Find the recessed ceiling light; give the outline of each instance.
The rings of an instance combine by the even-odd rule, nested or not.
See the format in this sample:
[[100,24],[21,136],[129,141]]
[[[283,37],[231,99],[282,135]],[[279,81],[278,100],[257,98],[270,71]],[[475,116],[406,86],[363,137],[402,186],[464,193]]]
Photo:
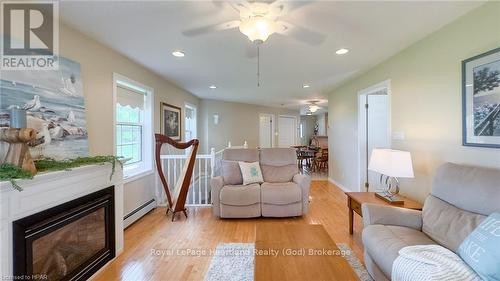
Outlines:
[[341,55],[345,54],[349,52],[349,50],[344,48],[340,48],[342,49],[338,49],[336,52],[336,54]]
[[218,87],[214,85],[210,85],[209,88],[211,89],[215,89]]
[[311,86],[308,84],[303,84],[302,87],[304,88],[308,88]]
[[185,55],[185,53],[181,51],[177,50],[175,51],[173,51],[172,54],[173,56],[178,57],[184,57]]

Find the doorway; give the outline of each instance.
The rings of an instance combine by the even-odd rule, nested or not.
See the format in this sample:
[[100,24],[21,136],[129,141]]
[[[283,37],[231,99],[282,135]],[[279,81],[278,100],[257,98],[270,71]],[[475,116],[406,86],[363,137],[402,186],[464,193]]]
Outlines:
[[298,131],[297,128],[297,118],[294,116],[280,115],[278,118],[278,147],[290,147],[296,145],[296,140]]
[[358,126],[359,160],[359,191],[374,190],[378,188],[379,174],[368,170],[368,165],[371,153],[374,148],[390,148],[391,146],[390,92],[390,81],[387,80],[359,92]]
[[276,117],[272,114],[267,114],[261,113],[259,116],[259,147],[264,148],[270,148],[274,146],[275,141],[274,137],[275,133],[275,123],[274,118]]

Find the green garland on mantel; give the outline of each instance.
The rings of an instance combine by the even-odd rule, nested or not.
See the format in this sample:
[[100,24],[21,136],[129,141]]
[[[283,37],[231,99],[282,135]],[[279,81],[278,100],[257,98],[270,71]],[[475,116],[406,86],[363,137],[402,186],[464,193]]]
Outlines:
[[[118,162],[121,167],[123,158],[114,156],[94,156],[92,157],[80,157],[68,160],[56,160],[49,158],[40,159],[34,161],[38,172],[46,172],[55,171],[70,170],[73,168],[89,165],[103,164],[108,163],[112,164],[112,168],[110,180],[115,172],[116,163]],[[16,190],[20,191],[24,190],[16,182],[15,180],[22,179],[32,179],[34,175],[31,172],[24,170],[17,166],[8,163],[0,164],[0,181],[9,181]]]

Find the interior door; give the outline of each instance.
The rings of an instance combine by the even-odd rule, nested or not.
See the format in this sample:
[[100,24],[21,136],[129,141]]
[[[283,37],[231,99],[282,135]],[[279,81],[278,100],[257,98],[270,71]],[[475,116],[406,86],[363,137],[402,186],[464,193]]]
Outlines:
[[259,123],[259,146],[263,148],[269,148],[273,147],[273,115],[269,114],[261,114],[259,118],[260,118]]
[[289,147],[295,145],[296,145],[296,138],[297,132],[296,127],[296,118],[292,116],[279,116],[278,121],[278,146],[281,147]]
[[[365,154],[365,165],[370,160],[371,153],[374,148],[390,148],[389,117],[389,110],[388,95],[367,95],[367,101],[368,107],[366,110],[368,116],[367,141],[367,155]],[[379,188],[379,174],[368,170],[368,183],[372,190]]]

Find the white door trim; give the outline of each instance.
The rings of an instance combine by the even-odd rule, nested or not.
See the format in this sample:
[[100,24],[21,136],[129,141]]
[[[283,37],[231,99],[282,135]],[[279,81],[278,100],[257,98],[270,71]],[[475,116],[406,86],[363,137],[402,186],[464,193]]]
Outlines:
[[365,147],[365,139],[360,136],[365,136],[365,130],[366,130],[364,125],[366,120],[365,109],[364,105],[362,104],[362,100],[365,100],[368,95],[373,94],[379,91],[386,89],[388,100],[388,118],[389,122],[388,127],[388,132],[389,147],[391,147],[391,135],[392,129],[391,125],[392,121],[391,114],[391,80],[389,79],[364,89],[363,89],[358,92],[358,132],[357,136],[358,140],[357,153],[357,163],[358,171],[357,176],[358,188],[357,186],[358,191],[365,191],[364,187],[364,183],[362,179],[362,173],[367,169],[362,165],[365,164],[361,160],[362,155],[362,151]]
[[[197,139],[198,137],[198,132],[199,126],[198,121],[198,106],[194,104],[189,102],[185,102],[184,105],[184,114],[183,119],[184,117],[184,124],[185,122],[186,116],[186,112],[185,107],[191,107],[193,110],[194,108],[195,117],[194,115],[196,125],[195,136],[194,138]],[[184,136],[185,134],[185,125],[184,127]],[[185,140],[188,141],[190,140]]]
[[274,147],[277,145],[276,142],[275,135],[276,137],[276,119],[274,114],[266,113],[259,113],[259,147],[260,145],[260,119],[262,116],[266,116],[271,118],[271,132],[272,130],[271,137],[272,147]]
[[[297,141],[299,133],[298,125],[298,121],[297,116],[291,115],[285,115],[282,114],[278,115],[278,120],[279,118],[279,117],[292,118],[294,119],[294,126],[295,130],[294,135],[294,141],[293,139],[294,145],[297,145]],[[277,128],[276,135],[279,135],[279,125],[278,123]],[[279,146],[279,141],[277,141],[276,146]]]

